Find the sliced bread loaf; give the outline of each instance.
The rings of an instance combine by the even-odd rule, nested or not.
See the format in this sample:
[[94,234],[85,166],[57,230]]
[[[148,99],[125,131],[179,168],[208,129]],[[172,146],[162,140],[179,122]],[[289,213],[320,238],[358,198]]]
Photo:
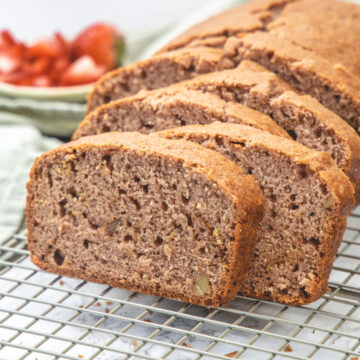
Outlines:
[[258,62],[279,75],[297,89],[311,95],[328,108],[343,118],[358,131],[360,131],[360,70],[359,63],[360,49],[357,45],[360,28],[360,7],[354,4],[333,0],[257,0],[230,10],[209,19],[193,27],[163,48],[159,53],[184,47],[205,46],[214,46],[224,50],[224,56],[236,64],[243,59],[250,59]]
[[170,139],[186,139],[211,149],[218,151],[241,166],[258,181],[265,198],[265,215],[261,223],[256,246],[251,262],[248,278],[240,290],[244,295],[295,305],[307,304],[317,299],[327,291],[327,284],[334,257],[342,238],[346,225],[346,219],[354,204],[353,189],[347,178],[326,153],[311,150],[293,141],[278,137],[250,127],[234,124],[217,122],[207,125],[191,125],[152,134]]
[[186,90],[181,87],[171,86],[173,87],[149,91],[145,91],[140,94],[111,102],[98,108],[86,116],[73,135],[72,139],[112,131],[137,131],[141,133],[148,133],[174,127],[197,123],[206,124],[216,121],[239,123],[255,127],[279,136],[289,137],[290,136],[269,117],[259,112],[240,104],[225,101],[214,94],[193,90]]
[[360,139],[354,129],[339,117],[324,107],[316,100],[306,95],[299,95],[288,85],[276,75],[258,65],[245,60],[238,68],[231,70],[226,70],[199,76],[194,79],[182,82],[178,86],[214,93],[226,101],[238,102],[268,115],[279,125],[284,129],[298,142],[312,149],[326,151],[336,162],[339,167],[348,175],[356,190],[356,198],[360,201]]
[[143,89],[150,90],[166,86],[183,80],[190,79],[197,75],[223,69],[233,68],[235,65],[223,58],[222,51],[218,49],[204,48],[199,47],[195,49],[182,49],[157,56],[146,60],[140,61],[125,67],[121,67],[106,74],[98,80],[89,95],[87,101],[87,111],[89,112],[101,105],[127,96],[133,95]]
[[263,216],[264,209],[263,196],[259,187],[251,176],[245,174],[241,168],[218,153],[184,140],[173,141],[135,133],[110,133],[89,137],[85,137],[62,146],[43,155],[35,160],[27,187],[28,191],[26,211],[26,220],[28,232],[28,243],[32,261],[44,270],[150,294],[179,299],[200,305],[213,306],[228,302],[235,296],[246,276],[251,255],[254,249],[259,223]]

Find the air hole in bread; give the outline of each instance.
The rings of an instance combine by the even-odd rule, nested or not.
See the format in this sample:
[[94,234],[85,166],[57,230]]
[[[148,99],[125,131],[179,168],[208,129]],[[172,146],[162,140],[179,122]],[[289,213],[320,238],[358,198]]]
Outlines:
[[162,202],[162,207],[163,211],[167,211],[168,210],[168,206],[166,202]]
[[289,130],[287,131],[289,135],[290,135],[293,140],[296,140],[297,139],[297,135],[294,130]]
[[190,227],[194,226],[193,225],[193,221],[190,214],[186,214],[187,222]]
[[318,127],[315,131],[315,136],[316,138],[320,138],[322,134],[322,130],[319,128]]
[[291,203],[289,207],[291,210],[296,210],[300,207],[294,203]]
[[54,253],[53,258],[55,262],[58,266],[62,266],[64,262],[65,258],[61,251],[58,248]]
[[299,266],[300,265],[296,264],[293,269],[293,270],[291,271],[296,272],[299,270]]
[[143,189],[144,193],[146,193],[147,194],[149,190],[149,185],[145,184],[147,185],[143,185]]
[[85,249],[88,249],[89,247],[89,242],[90,244],[89,240],[85,239],[83,242],[83,245]]
[[191,199],[187,197],[183,194],[181,194],[181,199],[184,204],[188,204],[189,203],[189,199]]
[[107,124],[103,124],[101,128],[101,130],[103,133],[110,132],[111,130],[109,126]]
[[305,166],[306,165],[300,165],[299,167],[298,174],[300,179],[304,179],[307,178],[308,174],[307,175],[307,170]]
[[223,145],[223,138],[221,137],[215,137],[215,141],[218,146],[222,147]]
[[205,247],[201,247],[199,250],[201,254],[205,254],[206,252]]
[[132,197],[129,198],[129,199],[135,206],[137,211],[138,211],[142,208],[141,207],[139,203],[138,200],[137,200]]
[[118,188],[119,194],[126,194],[126,191],[124,190],[119,187]]
[[52,177],[49,171],[49,169],[47,175],[49,185],[50,187],[50,189],[53,185]]
[[309,239],[309,241],[318,251],[320,244],[320,243],[319,239],[313,237]]
[[241,142],[233,141],[232,144],[242,146],[240,147],[244,147],[245,146],[245,142]]
[[73,186],[67,189],[67,193],[69,194],[74,198],[78,198],[77,192],[76,191],[74,187]]
[[163,243],[163,239],[161,237],[157,236],[155,241],[155,245],[157,246],[161,246]]
[[39,222],[35,220],[33,222],[33,226],[37,227],[38,225],[39,227]]
[[89,223],[91,228],[95,230],[99,228],[101,226],[99,225],[98,225],[89,220],[88,221]]
[[152,129],[154,126],[154,124],[146,123],[145,122],[143,126],[148,129]]
[[59,211],[60,217],[64,217],[66,214],[66,209],[65,205],[67,204],[67,200],[66,199],[59,201]]
[[300,289],[303,294],[305,297],[309,297],[310,295],[309,294],[305,289],[305,287],[301,287]]
[[128,234],[124,237],[124,241],[127,242],[129,242],[133,240],[133,239],[132,235]]
[[179,114],[175,114],[175,116],[179,121],[179,125],[182,126],[186,125],[186,121],[184,120],[183,119]]

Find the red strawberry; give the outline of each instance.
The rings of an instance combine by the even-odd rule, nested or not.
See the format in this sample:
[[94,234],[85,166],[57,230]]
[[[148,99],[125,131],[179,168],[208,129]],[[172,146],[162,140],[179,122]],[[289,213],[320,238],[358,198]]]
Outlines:
[[10,74],[19,69],[21,65],[21,63],[20,59],[15,56],[7,51],[3,50],[1,51],[0,52],[0,74],[6,74],[4,75]]
[[124,45],[123,36],[118,32],[116,28],[110,25],[102,23],[98,23],[90,26],[80,33],[73,42],[72,47],[72,53],[77,58],[84,55],[88,55],[92,57],[97,64],[105,66],[108,71],[120,65],[124,50]]
[[52,85],[51,79],[46,75],[41,75],[33,78],[32,82],[32,86],[43,87],[48,87]]
[[104,66],[99,65],[98,66],[90,56],[82,56],[74,62],[65,70],[60,79],[60,85],[65,86],[77,85],[89,83],[96,81],[106,70]]
[[63,55],[63,43],[59,41],[55,34],[52,39],[41,39],[31,46],[28,47],[27,54],[28,58],[44,57],[48,57],[53,58]]
[[10,32],[11,31],[6,30],[2,30],[0,36],[0,47],[5,47],[15,45],[16,42],[14,38]]

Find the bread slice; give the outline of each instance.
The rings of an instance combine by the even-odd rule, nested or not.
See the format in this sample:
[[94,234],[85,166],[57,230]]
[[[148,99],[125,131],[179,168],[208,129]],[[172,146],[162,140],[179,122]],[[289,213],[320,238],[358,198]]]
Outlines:
[[249,61],[245,61],[235,69],[221,71],[199,76],[191,80],[185,81],[177,85],[190,89],[199,90],[216,94],[226,101],[231,101],[243,104],[269,116],[292,136],[294,140],[312,149],[327,152],[336,162],[339,167],[349,178],[355,187],[357,203],[360,199],[360,139],[353,128],[338,116],[322,106],[319,102],[307,95],[300,95],[294,90],[276,75],[258,65]]
[[233,102],[226,102],[216,95],[193,90],[187,90],[180,87],[173,87],[141,92],[141,94],[111,102],[98,108],[86,116],[73,135],[73,140],[83,136],[93,135],[111,131],[137,131],[141,133],[147,133],[194,123],[206,124],[216,121],[240,123],[258,128],[276,135],[290,138],[290,136],[269,117],[247,107]]
[[197,75],[223,69],[232,68],[236,65],[223,58],[222,51],[218,49],[204,48],[199,47],[195,49],[182,49],[157,56],[146,60],[140,61],[125,67],[121,67],[106,74],[99,79],[89,94],[87,101],[87,112],[90,112],[99,106],[114,100],[135,94],[143,89],[151,90],[166,86],[183,80],[190,79]]
[[238,124],[222,123],[217,122],[207,125],[191,125],[152,134],[170,139],[184,139],[198,143],[205,147],[218,151],[241,166],[258,181],[265,198],[265,215],[261,223],[256,246],[251,262],[248,277],[240,291],[245,295],[293,305],[302,305],[314,301],[327,291],[327,284],[334,257],[339,246],[346,226],[346,219],[354,204],[353,189],[347,178],[326,153],[311,150],[293,141],[271,135],[260,130]]
[[218,153],[184,140],[172,141],[135,133],[109,133],[90,137],[85,137],[57,148],[36,159],[31,171],[27,189],[26,221],[28,232],[28,243],[32,261],[42,269],[68,276],[103,283],[149,294],[184,300],[198,305],[217,306],[234,298],[247,274],[249,261],[255,245],[259,223],[263,216],[264,209],[263,196],[259,187],[251,176],[245,174],[241,168]]
[[322,104],[343,118],[359,132],[360,128],[360,71],[359,64],[360,50],[357,44],[360,31],[360,7],[354,4],[333,0],[257,0],[227,11],[211,18],[193,27],[163,48],[159,53],[184,47],[205,46],[213,46],[224,50],[224,56],[235,63],[245,59],[250,59],[260,63],[279,75],[297,89],[316,98]]

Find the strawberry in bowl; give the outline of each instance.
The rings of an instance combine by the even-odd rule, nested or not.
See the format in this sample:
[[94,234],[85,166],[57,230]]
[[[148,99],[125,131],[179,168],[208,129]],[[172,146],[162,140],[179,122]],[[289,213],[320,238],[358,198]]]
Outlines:
[[50,38],[41,39],[29,46],[16,40],[8,30],[3,30],[0,34],[0,82],[18,86],[33,87],[73,87],[92,83],[108,71],[120,66],[124,50],[124,43],[123,36],[114,26],[104,23],[97,23],[86,28],[72,41],[66,40],[60,33],[56,33]]

